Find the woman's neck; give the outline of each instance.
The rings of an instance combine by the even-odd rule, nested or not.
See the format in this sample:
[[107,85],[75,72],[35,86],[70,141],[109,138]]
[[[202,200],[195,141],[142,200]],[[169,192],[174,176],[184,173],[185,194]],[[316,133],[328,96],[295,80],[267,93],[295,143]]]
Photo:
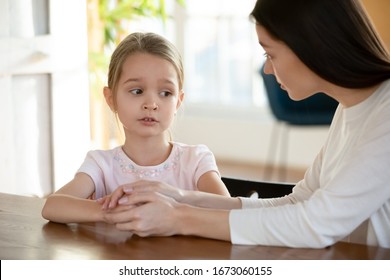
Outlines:
[[352,89],[344,88],[336,86],[330,87],[332,88],[325,92],[327,92],[327,94],[335,99],[341,104],[345,107],[351,107],[358,104],[362,102],[368,98],[379,88],[380,84],[376,85],[371,87],[358,89]]
[[133,139],[129,140],[127,138],[122,148],[125,154],[134,162],[138,165],[143,166],[153,166],[158,165],[164,162],[169,156],[171,152],[172,148],[172,144],[165,140],[139,139],[140,140]]

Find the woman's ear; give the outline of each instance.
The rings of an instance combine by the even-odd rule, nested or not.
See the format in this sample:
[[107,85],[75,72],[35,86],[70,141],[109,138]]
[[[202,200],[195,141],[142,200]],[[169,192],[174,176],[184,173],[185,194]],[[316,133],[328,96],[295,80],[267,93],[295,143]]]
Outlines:
[[114,102],[113,93],[112,95],[112,90],[108,87],[104,87],[103,92],[105,99],[107,104],[114,113],[116,110]]

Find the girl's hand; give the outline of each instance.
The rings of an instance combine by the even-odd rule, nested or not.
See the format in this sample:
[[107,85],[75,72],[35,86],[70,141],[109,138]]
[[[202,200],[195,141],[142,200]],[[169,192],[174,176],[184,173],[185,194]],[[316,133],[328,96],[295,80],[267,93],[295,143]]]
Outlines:
[[115,191],[110,194],[103,197],[97,200],[97,202],[101,204],[103,210],[112,209],[118,206],[118,200],[124,196],[126,194],[123,189],[126,185],[120,185]]
[[96,200],[98,203],[102,205],[102,209],[104,210],[107,209],[107,205],[108,205],[111,198],[111,195],[107,195],[103,197]]

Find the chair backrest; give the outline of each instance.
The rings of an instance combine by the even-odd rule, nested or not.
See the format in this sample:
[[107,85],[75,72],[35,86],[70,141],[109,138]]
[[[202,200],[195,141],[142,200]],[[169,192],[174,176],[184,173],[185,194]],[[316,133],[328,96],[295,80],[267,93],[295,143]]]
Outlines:
[[280,87],[274,75],[269,75],[264,73],[264,64],[259,71],[262,77],[271,110],[276,119],[287,122],[287,123],[297,125],[329,125],[331,122],[335,111],[338,105],[337,101],[323,93],[318,93],[310,97],[300,101],[295,101],[289,98],[288,93]]
[[231,196],[235,197],[239,196],[244,197],[253,197],[253,194],[258,194],[254,196],[257,196],[259,198],[266,198],[281,197],[291,193],[294,186],[293,184],[275,182],[271,182],[253,181],[241,179],[236,178],[222,177],[222,179],[226,186]]

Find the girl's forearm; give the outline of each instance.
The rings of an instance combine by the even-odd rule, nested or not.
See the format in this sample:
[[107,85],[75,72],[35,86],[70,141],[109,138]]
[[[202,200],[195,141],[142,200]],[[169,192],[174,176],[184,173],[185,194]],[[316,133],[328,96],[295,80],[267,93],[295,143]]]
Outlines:
[[62,194],[53,194],[48,197],[44,206],[42,210],[42,215],[44,218],[54,222],[62,223],[95,222],[103,221],[103,216],[102,205],[93,200],[88,199],[84,199]]

